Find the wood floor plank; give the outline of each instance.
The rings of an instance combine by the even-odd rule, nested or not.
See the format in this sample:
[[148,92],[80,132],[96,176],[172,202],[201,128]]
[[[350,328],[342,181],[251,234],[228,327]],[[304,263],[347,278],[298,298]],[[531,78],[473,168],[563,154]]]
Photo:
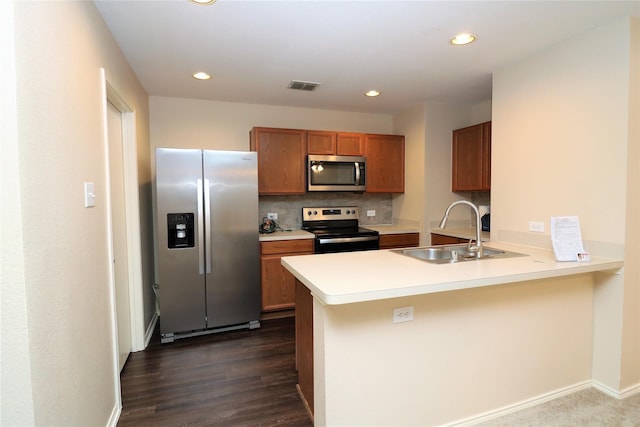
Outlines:
[[243,330],[183,339],[169,344],[161,344],[157,329],[147,350],[131,354],[121,374],[123,407],[118,426],[213,426],[217,427],[262,426],[309,427],[313,425],[296,390],[297,376],[295,369],[295,330],[294,319],[290,317],[262,321],[261,328],[254,330]]

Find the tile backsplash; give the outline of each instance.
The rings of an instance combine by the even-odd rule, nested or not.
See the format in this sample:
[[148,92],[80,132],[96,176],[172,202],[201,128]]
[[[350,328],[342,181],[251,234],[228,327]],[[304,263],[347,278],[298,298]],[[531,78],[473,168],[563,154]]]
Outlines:
[[[302,207],[349,206],[356,206],[359,210],[359,225],[379,225],[392,223],[392,196],[388,194],[367,194],[353,193],[324,192],[320,193],[309,193],[297,196],[259,196],[259,213],[258,224],[262,223],[268,213],[278,213],[277,224],[286,229],[300,229],[302,225]],[[367,217],[367,210],[375,210],[375,216]]]

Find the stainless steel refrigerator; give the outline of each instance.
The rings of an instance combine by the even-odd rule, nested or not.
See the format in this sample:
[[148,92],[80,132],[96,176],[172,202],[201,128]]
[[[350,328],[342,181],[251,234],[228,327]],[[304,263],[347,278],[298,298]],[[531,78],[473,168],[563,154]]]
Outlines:
[[260,281],[258,217],[257,162],[256,152],[156,148],[156,242],[157,284],[160,314],[161,342],[165,343],[180,338],[233,329],[259,327],[260,307]]

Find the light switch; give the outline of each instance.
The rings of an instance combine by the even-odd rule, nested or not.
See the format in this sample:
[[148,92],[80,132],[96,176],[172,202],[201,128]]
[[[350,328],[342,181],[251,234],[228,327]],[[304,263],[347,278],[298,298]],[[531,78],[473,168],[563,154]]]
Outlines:
[[95,186],[94,183],[90,182],[85,182],[84,185],[84,193],[85,207],[94,207],[96,202],[95,189],[94,191]]

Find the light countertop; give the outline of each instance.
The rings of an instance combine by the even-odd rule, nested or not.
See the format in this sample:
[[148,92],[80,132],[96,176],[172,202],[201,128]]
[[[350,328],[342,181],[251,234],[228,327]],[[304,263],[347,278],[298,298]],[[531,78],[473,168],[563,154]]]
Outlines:
[[409,225],[395,224],[393,225],[361,225],[362,227],[373,230],[378,231],[380,235],[391,234],[396,234],[417,233],[421,232],[417,226]]
[[487,247],[522,253],[529,256],[498,259],[487,259],[449,264],[433,264],[387,250],[307,255],[282,258],[282,265],[298,278],[323,304],[336,305],[488,286],[531,280],[618,269],[623,267],[623,260],[595,257],[589,262],[556,262],[553,251],[501,242],[491,242]]
[[293,230],[291,231],[276,231],[272,233],[260,234],[259,239],[260,242],[267,241],[291,240],[306,239],[312,239],[315,237],[312,233],[302,230]]

